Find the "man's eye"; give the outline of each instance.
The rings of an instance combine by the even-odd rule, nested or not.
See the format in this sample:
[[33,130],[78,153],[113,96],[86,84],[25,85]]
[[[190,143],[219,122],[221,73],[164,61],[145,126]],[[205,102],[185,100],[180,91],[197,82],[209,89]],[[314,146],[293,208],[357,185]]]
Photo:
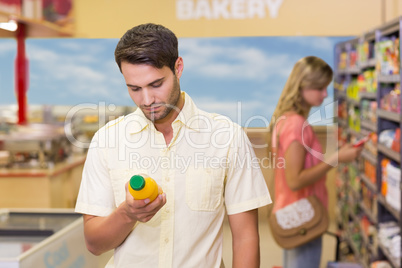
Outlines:
[[162,84],[162,82],[158,82],[160,83],[153,84],[152,87],[157,88],[161,86]]
[[140,90],[138,89],[140,88],[136,88],[130,87],[130,90],[135,92],[136,91]]

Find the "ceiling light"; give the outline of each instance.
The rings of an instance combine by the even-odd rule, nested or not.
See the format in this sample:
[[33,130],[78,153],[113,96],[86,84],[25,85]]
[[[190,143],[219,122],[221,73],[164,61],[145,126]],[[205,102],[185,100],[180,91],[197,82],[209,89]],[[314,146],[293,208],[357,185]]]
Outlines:
[[11,21],[5,22],[0,23],[0,28],[5,30],[12,31],[16,31],[18,27],[17,23],[13,20],[9,20]]

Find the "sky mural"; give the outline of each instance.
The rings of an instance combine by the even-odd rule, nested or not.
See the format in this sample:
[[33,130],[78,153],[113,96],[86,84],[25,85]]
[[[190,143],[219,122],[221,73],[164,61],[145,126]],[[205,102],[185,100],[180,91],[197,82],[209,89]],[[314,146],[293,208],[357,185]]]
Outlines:
[[[201,109],[226,115],[239,124],[248,127],[265,127],[269,121],[282,89],[295,62],[305,56],[312,55],[320,57],[333,66],[334,62],[334,47],[336,43],[350,39],[350,37],[227,37],[223,38],[179,38],[179,52],[184,61],[184,72],[181,79],[181,89],[189,93]],[[96,104],[102,102],[119,106],[134,106],[127,92],[124,80],[114,61],[114,49],[119,39],[70,39],[27,39],[26,46],[30,71],[28,97],[28,104],[67,105],[73,106],[85,103]],[[14,64],[16,53],[16,41],[12,39],[0,39],[0,105],[16,104],[14,84]],[[333,89],[331,84],[328,89],[329,95],[320,109],[316,109],[312,112],[328,118],[333,117]],[[325,124],[322,119],[317,119],[315,124]]]

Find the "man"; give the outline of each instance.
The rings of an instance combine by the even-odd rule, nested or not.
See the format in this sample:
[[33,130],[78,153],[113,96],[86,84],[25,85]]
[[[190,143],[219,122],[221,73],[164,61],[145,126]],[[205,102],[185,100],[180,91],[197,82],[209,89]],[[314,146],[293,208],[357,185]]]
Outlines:
[[[110,122],[94,135],[85,164],[81,186],[75,210],[84,215],[84,230],[87,247],[95,256],[115,248],[114,265],[120,267],[222,267],[222,240],[224,216],[227,212],[233,239],[233,267],[259,267],[259,241],[257,208],[269,204],[271,200],[253,151],[243,130],[227,118],[199,110],[188,95],[180,90],[180,80],[183,70],[183,59],[178,56],[178,42],[174,33],[161,25],[143,24],[130,29],[120,40],[115,51],[115,59],[124,77],[130,96],[138,108],[135,112]],[[148,200],[134,200],[127,190],[127,183],[131,176],[139,173],[145,173],[155,179],[164,192],[152,202]]]

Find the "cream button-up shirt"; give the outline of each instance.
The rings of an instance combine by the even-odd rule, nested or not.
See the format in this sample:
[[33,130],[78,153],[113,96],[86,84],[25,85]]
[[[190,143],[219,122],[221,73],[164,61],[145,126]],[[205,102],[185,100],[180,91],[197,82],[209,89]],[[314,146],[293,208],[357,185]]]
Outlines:
[[172,123],[173,137],[169,145],[166,145],[163,135],[155,129],[153,123],[146,118],[140,109],[128,115],[110,122],[95,134],[88,153],[76,206],[76,212],[98,216],[107,216],[125,200],[125,183],[135,174],[146,173],[156,180],[166,194],[167,203],[148,223],[137,223],[122,245],[115,249],[114,258],[114,267],[158,267],[162,268],[220,267],[222,258],[223,223],[225,214],[231,215],[254,209],[271,203],[271,199],[256,157],[249,141],[242,128],[225,117],[199,110],[188,95],[183,92],[185,99],[185,103],[177,119]]

